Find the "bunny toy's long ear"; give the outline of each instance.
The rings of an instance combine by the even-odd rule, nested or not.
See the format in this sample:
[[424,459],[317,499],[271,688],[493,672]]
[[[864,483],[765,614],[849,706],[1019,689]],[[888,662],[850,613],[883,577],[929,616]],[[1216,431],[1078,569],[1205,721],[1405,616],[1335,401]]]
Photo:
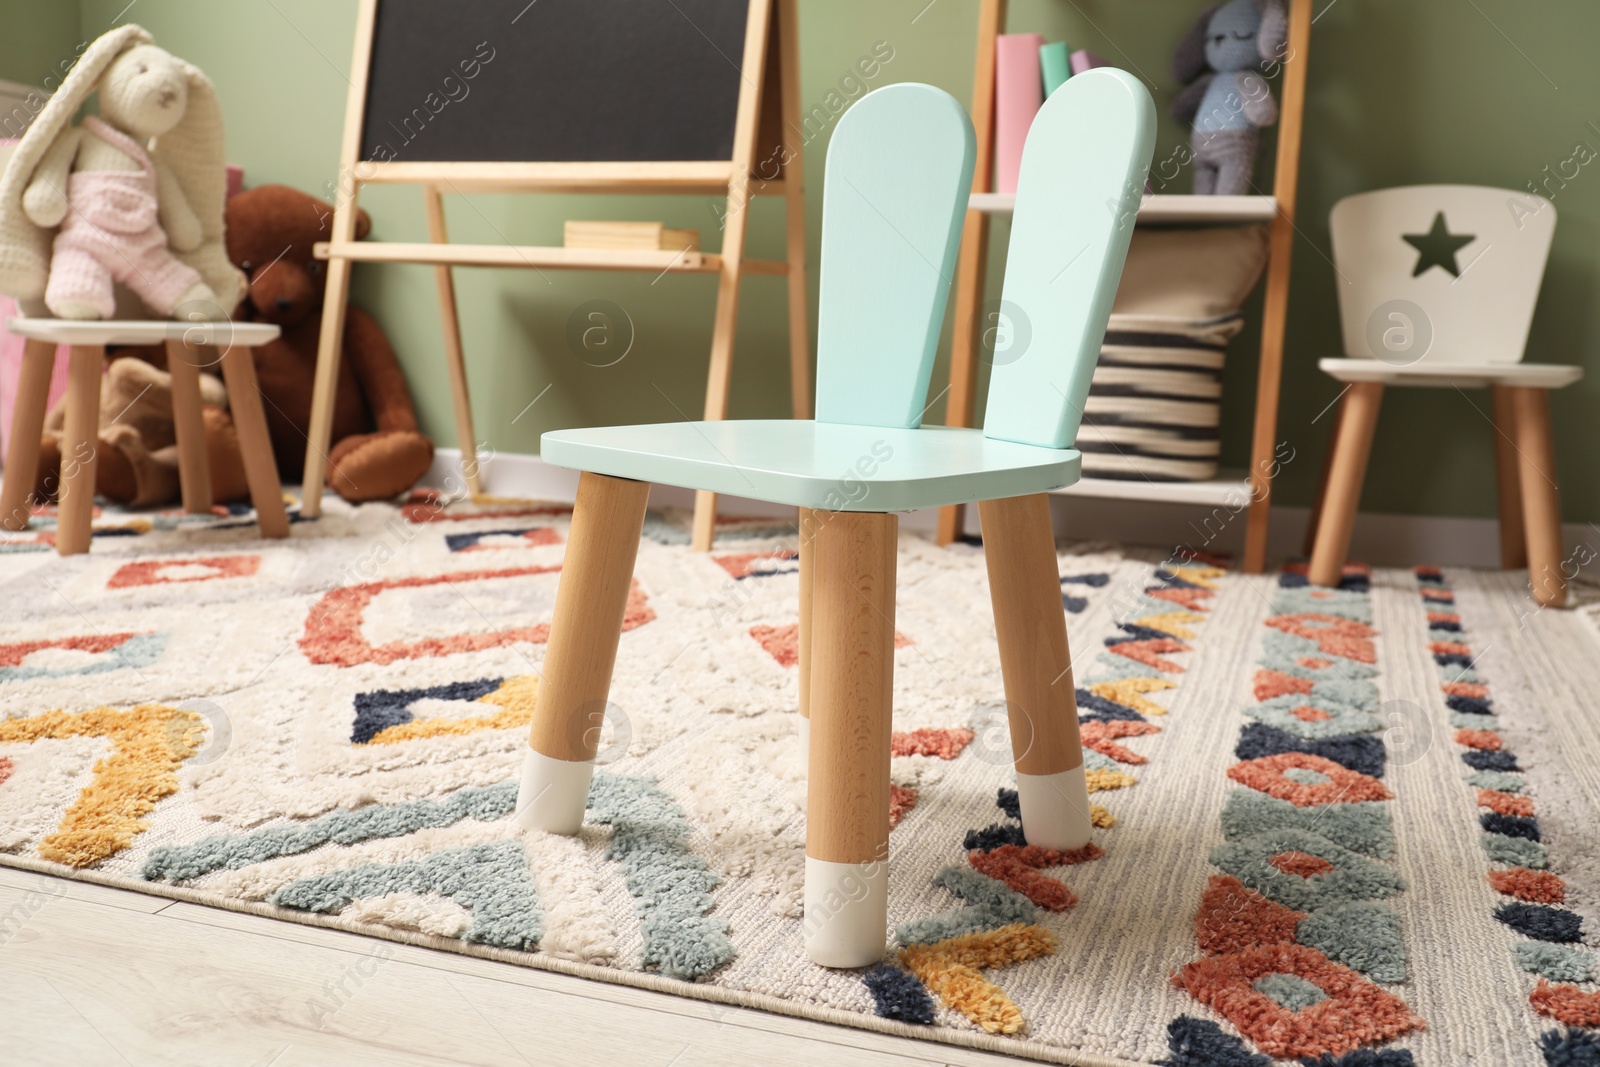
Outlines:
[[1286,60],[1288,40],[1287,12],[1284,0],[1261,0],[1262,17],[1257,36],[1258,51],[1264,65]]
[[202,242],[195,250],[175,253],[178,258],[196,270],[216,295],[222,315],[231,314],[244,294],[246,283],[243,275],[228,261],[225,241],[226,159],[222,115],[214,86],[207,76],[191,64],[180,60],[188,84],[187,107],[178,125],[156,138],[150,153],[170,167],[201,225]]
[[137,25],[127,24],[107,32],[90,44],[28,128],[0,175],[0,292],[13,297],[29,311],[41,310],[50,264],[50,246],[53,231],[41,228],[28,219],[22,208],[22,197],[40,161],[70,124],[111,63],[127,48],[152,41],[149,33]]
[[1199,16],[1174,53],[1172,61],[1172,72],[1179,82],[1186,84],[1198,77],[1208,69],[1205,51],[1205,45],[1211,21],[1222,5],[1218,2],[1206,8]]

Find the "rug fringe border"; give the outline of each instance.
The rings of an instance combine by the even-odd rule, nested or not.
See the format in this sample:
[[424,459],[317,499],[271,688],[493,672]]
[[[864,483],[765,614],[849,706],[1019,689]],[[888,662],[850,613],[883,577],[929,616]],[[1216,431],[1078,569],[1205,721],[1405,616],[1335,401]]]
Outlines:
[[437,950],[601,982],[831,1024],[929,1043],[965,1047],[976,1051],[1074,1067],[1152,1067],[1148,1063],[1047,1047],[1033,1048],[993,1035],[919,1026],[833,1008],[805,1007],[775,996],[668,978],[646,972],[628,971],[560,959],[540,953],[524,953],[375,924],[357,923],[338,916],[299,911],[269,904],[229,898],[205,891],[92,870],[81,870],[27,856],[0,854],[0,866],[241,913]]

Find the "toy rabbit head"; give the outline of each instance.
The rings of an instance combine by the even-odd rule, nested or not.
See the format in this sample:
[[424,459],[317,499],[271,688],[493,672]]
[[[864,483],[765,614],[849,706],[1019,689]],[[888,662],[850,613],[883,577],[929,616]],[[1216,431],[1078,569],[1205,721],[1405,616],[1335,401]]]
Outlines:
[[99,89],[99,111],[102,119],[140,139],[154,138],[169,133],[184,117],[187,109],[191,76],[199,76],[198,70],[152,44],[139,44],[116,56],[102,77]]
[[1283,0],[1231,0],[1224,4],[1214,5],[1204,10],[1175,53],[1172,72],[1182,82],[1190,82],[1208,69],[1219,73],[1255,69],[1282,58],[1287,44],[1287,15]]
[[91,43],[33,121],[0,174],[0,292],[14,297],[27,313],[39,314],[50,265],[52,230],[33,223],[22,208],[22,197],[43,157],[70,127],[84,103],[98,91],[100,117],[148,146],[150,154],[170,168],[202,226],[200,247],[177,255],[198,272],[220,301],[223,314],[236,305],[244,289],[243,279],[227,260],[223,239],[223,209],[226,191],[226,169],[221,112],[211,81],[194,66],[155,46],[148,31],[131,23],[115,28]]

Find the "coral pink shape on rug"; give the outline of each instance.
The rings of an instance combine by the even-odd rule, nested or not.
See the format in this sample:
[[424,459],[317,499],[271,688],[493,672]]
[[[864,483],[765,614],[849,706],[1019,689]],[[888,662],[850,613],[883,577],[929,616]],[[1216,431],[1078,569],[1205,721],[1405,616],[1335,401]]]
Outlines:
[[1264,701],[1288,694],[1309,695],[1313,689],[1313,682],[1309,679],[1301,678],[1266,668],[1257,671],[1253,684],[1253,693],[1257,701]]
[[130,632],[111,634],[96,634],[4,644],[0,644],[0,667],[19,667],[30,654],[46,649],[57,649],[101,654],[118,647],[139,634]]
[[1268,861],[1273,867],[1285,874],[1306,879],[1331,872],[1336,869],[1333,864],[1322,858],[1296,850],[1290,850],[1272,855]]
[[[545,643],[549,636],[549,623],[484,633],[471,633],[373,646],[362,633],[363,611],[383,591],[559,573],[560,564],[414,577],[337,588],[329,592],[310,611],[299,646],[311,662],[348,667],[362,663],[389,664],[399,660],[429,658],[501,647],[521,642]],[[632,582],[621,631],[626,632],[653,620],[656,616],[637,581]]]
[[1164,673],[1181,673],[1185,670],[1182,666],[1160,657],[1162,653],[1177,653],[1190,651],[1190,647],[1172,638],[1164,638],[1121,642],[1110,647],[1110,652],[1151,667]]
[[1322,652],[1367,664],[1376,663],[1376,649],[1371,639],[1377,631],[1362,623],[1336,616],[1318,613],[1303,613],[1294,615],[1278,616],[1265,620],[1267,625],[1286,633],[1315,641]]
[[[1335,803],[1352,803],[1390,799],[1392,795],[1379,779],[1349,769],[1334,761],[1308,753],[1288,752],[1241,762],[1229,768],[1227,774],[1234,781],[1300,807],[1312,807]],[[1311,784],[1294,781],[1284,773],[1292,769],[1311,771],[1328,778],[1326,782]]]
[[1297,924],[1308,916],[1276,903],[1247,888],[1237,879],[1230,876],[1211,876],[1194,921],[1195,935],[1201,951],[1209,955],[1225,954],[1268,945],[1294,943]]
[[1461,745],[1478,750],[1491,751],[1499,751],[1504,745],[1498,733],[1487,730],[1463,729],[1457,730],[1454,736],[1456,742]]
[[1572,985],[1553,985],[1541,977],[1529,999],[1536,1011],[1572,1027],[1600,1027],[1600,992],[1585,992]]
[[1152,723],[1130,720],[1087,721],[1080,725],[1080,737],[1083,745],[1119,762],[1132,765],[1146,763],[1147,758],[1115,743],[1115,739],[1153,734],[1160,731],[1160,727]]
[[1565,901],[1565,888],[1563,880],[1559,876],[1547,871],[1537,871],[1522,867],[1505,868],[1488,871],[1487,880],[1496,891],[1523,901],[1546,904],[1559,904]]
[[906,813],[914,808],[918,799],[918,790],[914,788],[891,785],[890,792],[889,819],[889,825],[891,829],[895,827]]
[[[799,624],[781,626],[757,625],[750,628],[749,633],[783,668],[797,667],[799,660]],[[909,647],[914,643],[907,637],[896,630],[894,640],[894,648],[899,649]]]
[[251,577],[258,573],[262,558],[256,554],[218,557],[189,557],[151,560],[127,563],[118,569],[107,583],[107,589],[207,581],[228,578]]
[[965,728],[921,728],[911,731],[893,733],[891,737],[891,755],[895,757],[914,756],[928,756],[948,760],[955,759],[976,736],[973,730]]
[[787,549],[781,549],[773,552],[740,554],[712,557],[712,561],[724,569],[735,580],[764,572],[757,564],[770,561],[779,562],[797,558],[797,552]]
[[1054,912],[1065,911],[1077,903],[1077,898],[1066,885],[1056,879],[1041,873],[1041,869],[1093,861],[1104,856],[1103,850],[1092,843],[1081,849],[1065,852],[1034,846],[1005,845],[988,851],[974,850],[968,853],[969,862],[974,869],[1003,883],[1038,906]]
[[1479,788],[1477,796],[1477,801],[1480,807],[1484,807],[1502,815],[1522,817],[1532,817],[1536,812],[1531,798],[1487,789]]

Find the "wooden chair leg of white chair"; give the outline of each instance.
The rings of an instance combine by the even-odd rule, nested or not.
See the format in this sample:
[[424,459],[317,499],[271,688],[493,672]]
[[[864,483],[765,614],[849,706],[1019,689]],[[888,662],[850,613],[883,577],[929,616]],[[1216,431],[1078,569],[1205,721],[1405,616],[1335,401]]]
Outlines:
[[3,483],[0,487],[0,528],[12,531],[26,530],[30,518],[29,499],[36,483],[41,439],[56,348],[54,343],[30,339],[26,341],[17,384],[9,443],[5,456]]
[[887,916],[889,810],[897,517],[885,514],[816,512],[812,601],[810,743],[808,776],[804,938],[808,956],[822,967],[859,968],[877,962],[884,953]]
[[638,549],[650,484],[583,472],[580,479],[519,790],[517,821],[527,829],[574,835],[581,826]]
[[1314,553],[1316,538],[1327,492],[1343,411],[1343,404],[1336,404],[1332,418],[1329,437],[1329,441],[1303,539],[1302,553],[1308,560]]
[[57,552],[64,556],[88,552],[91,544],[98,436],[98,419],[104,356],[104,346],[73,346],[71,350],[69,379],[63,436],[57,534]]
[[1309,569],[1309,579],[1312,584],[1331,587],[1339,584],[1348,555],[1354,524],[1384,388],[1381,382],[1359,382],[1351,385],[1343,400],[1328,481]]
[[1036,495],[981,502],[979,508],[1004,683],[1024,834],[1029,844],[1067,851],[1089,844],[1092,827],[1068,643],[1048,496]]
[[190,346],[179,340],[168,340],[166,344],[175,434],[179,455],[179,471],[183,505],[186,512],[193,514],[209,513],[213,503],[213,493],[206,447],[199,373],[202,351],[214,355],[214,349]]
[[1516,445],[1516,423],[1511,391],[1505,386],[1491,386],[1497,478],[1498,519],[1502,570],[1521,570],[1528,564],[1518,457]]
[[242,461],[260,532],[264,538],[286,538],[289,534],[289,525],[283,498],[282,487],[268,431],[261,395],[250,349],[234,345],[221,358],[226,388],[229,394],[230,410],[238,436]]
[[1524,526],[1532,596],[1543,606],[1560,607],[1566,603],[1566,580],[1562,571],[1563,561],[1561,518],[1547,390],[1535,388],[1515,388],[1511,392],[1524,514]]

